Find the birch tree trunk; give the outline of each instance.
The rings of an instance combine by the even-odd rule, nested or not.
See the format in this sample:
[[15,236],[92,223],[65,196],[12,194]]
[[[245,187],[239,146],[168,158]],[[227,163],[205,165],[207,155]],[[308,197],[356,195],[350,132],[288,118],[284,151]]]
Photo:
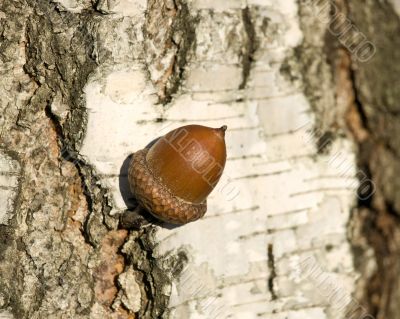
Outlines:
[[[1,0],[0,5],[0,318],[309,318],[398,318],[400,236],[399,131],[400,5],[399,1],[319,0],[296,1],[244,0],[52,0]],[[216,127],[226,124],[227,164],[221,181],[208,198],[208,212],[203,219],[177,228],[154,221],[139,224],[135,200],[128,190],[127,169],[131,154],[174,128],[192,123]]]

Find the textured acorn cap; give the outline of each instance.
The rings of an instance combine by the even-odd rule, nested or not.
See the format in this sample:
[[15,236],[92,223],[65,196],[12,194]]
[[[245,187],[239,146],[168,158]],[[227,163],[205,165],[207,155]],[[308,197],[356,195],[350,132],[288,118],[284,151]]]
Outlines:
[[170,132],[158,140],[148,149],[140,150],[134,154],[130,164],[128,177],[131,190],[140,204],[156,217],[164,221],[176,224],[182,224],[193,221],[203,216],[207,210],[206,198],[220,178],[226,161],[226,150],[224,138],[225,126],[215,129],[197,125],[188,125]]

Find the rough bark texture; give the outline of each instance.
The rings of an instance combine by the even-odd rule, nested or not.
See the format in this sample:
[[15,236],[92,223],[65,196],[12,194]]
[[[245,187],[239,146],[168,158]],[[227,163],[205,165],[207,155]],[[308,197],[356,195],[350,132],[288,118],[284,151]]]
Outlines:
[[376,47],[376,53],[372,59],[366,63],[354,61],[351,66],[352,79],[354,83],[355,100],[361,123],[362,129],[367,132],[363,138],[358,138],[359,146],[359,165],[367,171],[375,184],[376,190],[374,196],[365,201],[360,201],[353,217],[354,222],[365,239],[357,242],[356,246],[357,252],[363,252],[364,260],[370,257],[368,246],[373,248],[377,266],[372,273],[360,264],[362,270],[361,290],[370,312],[376,318],[398,318],[400,310],[398,301],[400,297],[400,283],[399,279],[400,265],[400,181],[399,177],[400,169],[400,155],[399,151],[400,135],[400,108],[399,104],[400,96],[400,80],[398,75],[400,71],[400,51],[391,49],[400,47],[400,33],[399,2],[349,1],[348,6],[350,16],[360,29],[365,30],[365,34]]
[[[396,318],[400,291],[399,272],[399,188],[398,116],[400,56],[398,2],[345,0],[329,1],[195,0],[97,0],[1,0],[0,11],[0,317],[11,318],[351,318],[368,313],[379,318]],[[172,129],[191,122],[217,127],[227,123],[228,162],[222,180],[209,198],[208,213],[201,221],[175,228],[150,218],[136,207],[127,185],[127,166],[130,154]],[[349,17],[376,47],[376,55],[368,62],[358,61],[328,28],[333,14],[326,7],[334,6]],[[376,190],[373,196],[357,202],[357,180],[362,172],[373,180]]]

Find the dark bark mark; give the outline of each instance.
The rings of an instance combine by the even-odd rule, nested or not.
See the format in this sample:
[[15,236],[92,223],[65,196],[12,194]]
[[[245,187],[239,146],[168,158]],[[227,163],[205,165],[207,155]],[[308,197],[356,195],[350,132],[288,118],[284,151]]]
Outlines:
[[[349,67],[349,79],[352,84],[352,89],[354,96],[354,103],[356,107],[357,112],[359,115],[361,124],[363,128],[363,129],[368,130],[368,119],[362,104],[360,100],[359,93],[357,89],[355,84],[356,82],[356,77],[354,69],[351,67]],[[350,55],[348,59],[351,59]]]
[[317,142],[316,140],[317,148],[317,153],[320,154],[325,154],[328,152],[331,145],[334,139],[334,135],[332,132],[328,131],[319,136],[317,136]]
[[124,229],[128,229],[139,230],[142,228],[152,226],[151,222],[152,222],[148,216],[149,214],[146,212],[142,212],[143,208],[135,203],[133,204],[138,206],[136,206],[136,207],[132,209],[132,208],[123,212],[120,217],[120,221],[119,226]]
[[254,61],[254,54],[257,49],[257,42],[255,29],[254,25],[252,21],[251,13],[249,7],[246,6],[242,11],[242,19],[244,27],[244,30],[246,34],[246,42],[244,46],[242,57],[242,80],[239,86],[239,89],[245,89],[250,73],[252,65]]
[[268,266],[270,273],[268,280],[268,288],[271,294],[271,299],[276,301],[277,297],[274,287],[274,281],[276,277],[275,263],[273,251],[273,246],[272,244],[268,244]]

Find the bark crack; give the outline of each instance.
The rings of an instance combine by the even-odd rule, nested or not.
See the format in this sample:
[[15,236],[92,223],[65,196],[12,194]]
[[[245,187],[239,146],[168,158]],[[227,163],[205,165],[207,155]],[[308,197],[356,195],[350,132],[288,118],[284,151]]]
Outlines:
[[268,280],[268,288],[271,294],[271,299],[276,301],[277,297],[274,286],[274,281],[276,277],[275,260],[274,254],[273,251],[273,244],[268,244],[268,266],[270,273]]
[[254,61],[254,54],[257,49],[257,42],[255,28],[252,19],[250,10],[247,5],[242,11],[242,19],[246,36],[246,42],[244,45],[244,51],[242,57],[242,80],[239,86],[240,90],[245,88],[247,84],[249,78],[252,65]]

